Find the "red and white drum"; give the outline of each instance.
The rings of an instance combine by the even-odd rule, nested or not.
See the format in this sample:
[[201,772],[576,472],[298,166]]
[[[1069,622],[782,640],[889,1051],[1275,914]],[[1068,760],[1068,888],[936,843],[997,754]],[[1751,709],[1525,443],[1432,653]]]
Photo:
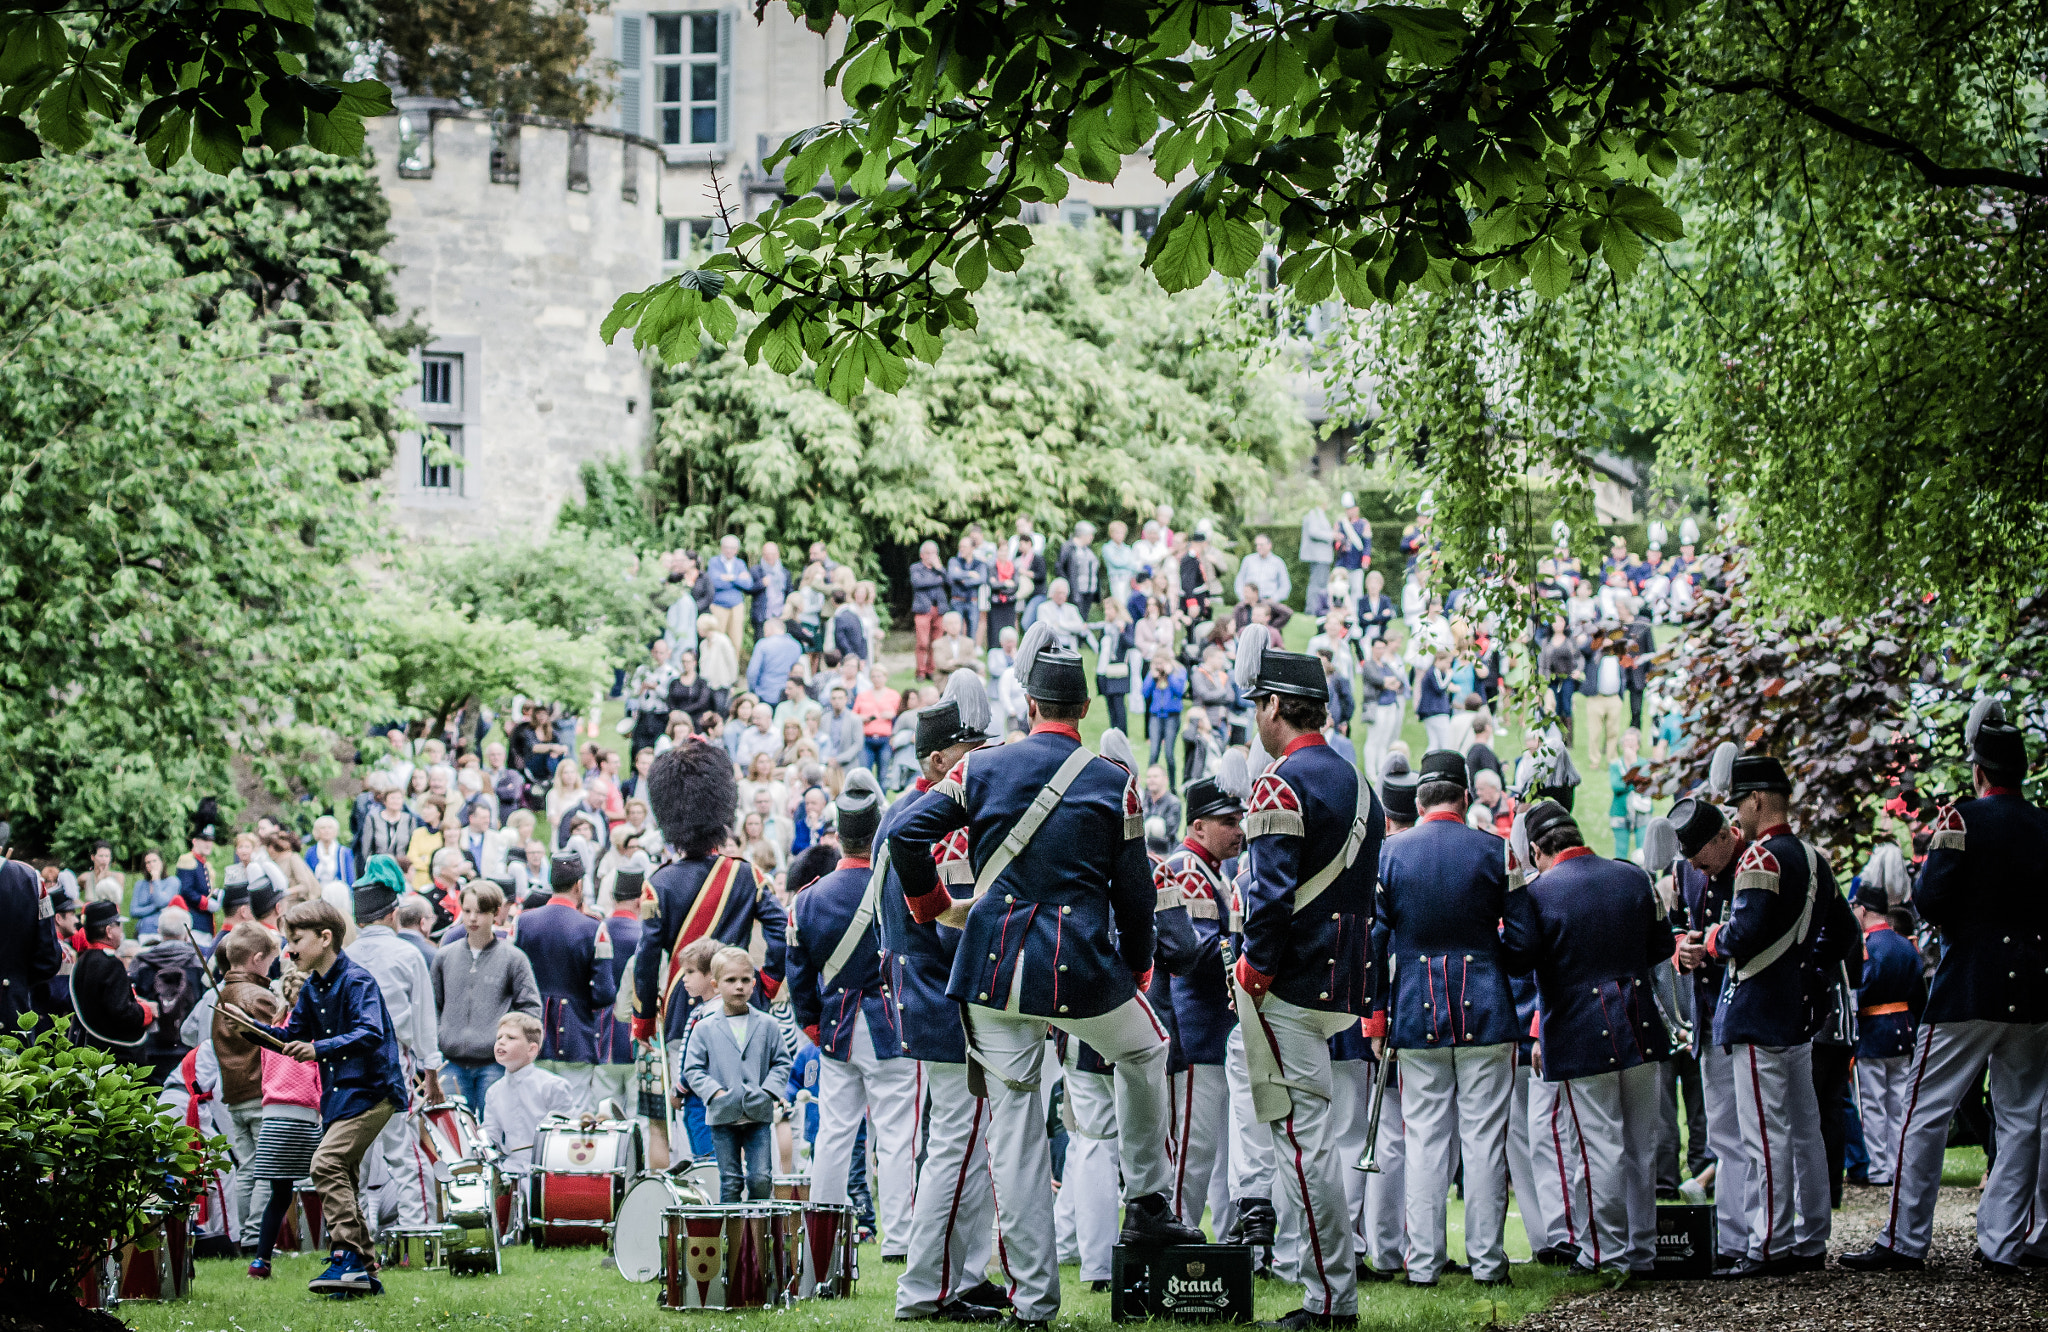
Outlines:
[[633,1182],[619,1208],[613,1234],[612,1252],[616,1268],[622,1277],[634,1283],[653,1281],[664,1274],[664,1215],[672,1209],[709,1203],[685,1177],[655,1172]]
[[644,1172],[645,1152],[637,1123],[551,1116],[539,1125],[533,1150],[534,1182],[530,1222],[535,1246],[606,1245],[629,1183]]
[[786,1301],[794,1276],[789,1245],[795,1229],[788,1211],[769,1203],[742,1203],[711,1207],[684,1206],[667,1209],[663,1215],[663,1286],[660,1303],[667,1308],[726,1310],[777,1307]]
[[149,1228],[108,1258],[94,1264],[79,1285],[79,1303],[88,1308],[112,1308],[125,1301],[160,1301],[185,1299],[189,1294],[194,1267],[188,1220],[182,1211],[153,1219]]
[[797,1226],[799,1241],[792,1294],[795,1299],[834,1299],[851,1297],[858,1275],[857,1214],[850,1205],[802,1203],[783,1205],[791,1208]]

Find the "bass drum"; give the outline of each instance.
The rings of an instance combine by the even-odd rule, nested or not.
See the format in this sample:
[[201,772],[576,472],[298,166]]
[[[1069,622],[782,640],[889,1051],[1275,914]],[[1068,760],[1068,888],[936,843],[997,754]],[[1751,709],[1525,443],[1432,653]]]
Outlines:
[[676,1207],[699,1205],[706,1202],[689,1178],[659,1173],[642,1176],[627,1191],[614,1224],[612,1254],[617,1271],[628,1281],[639,1283],[656,1280],[663,1275],[664,1249],[664,1213]]

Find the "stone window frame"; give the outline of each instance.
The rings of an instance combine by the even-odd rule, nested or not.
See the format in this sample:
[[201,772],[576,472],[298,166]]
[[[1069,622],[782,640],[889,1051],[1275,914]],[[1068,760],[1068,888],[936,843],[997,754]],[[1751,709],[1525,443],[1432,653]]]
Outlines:
[[[482,434],[481,407],[483,340],[480,336],[436,336],[410,357],[419,372],[415,377],[406,402],[428,430],[438,426],[460,429],[460,466],[449,489],[429,489],[422,484],[427,432],[418,429],[402,435],[399,463],[399,496],[404,503],[416,507],[460,507],[479,503],[482,487],[479,483],[485,455]],[[459,402],[443,404],[424,402],[425,362],[437,356],[459,360]]]

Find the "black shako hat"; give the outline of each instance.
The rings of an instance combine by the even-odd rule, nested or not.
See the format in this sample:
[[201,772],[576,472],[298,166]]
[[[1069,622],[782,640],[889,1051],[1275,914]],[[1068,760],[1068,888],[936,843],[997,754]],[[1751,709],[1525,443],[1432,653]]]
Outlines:
[[1782,763],[1774,757],[1767,755],[1742,755],[1735,759],[1732,770],[1730,792],[1732,797],[1739,798],[1748,793],[1762,791],[1791,795],[1792,784]]
[[584,878],[586,868],[580,853],[573,851],[558,851],[551,856],[549,864],[549,883],[552,888],[563,889],[576,885]]
[[1275,694],[1328,701],[1329,688],[1320,657],[1277,650],[1270,647],[1271,633],[1266,625],[1249,624],[1240,632],[1235,644],[1236,659],[1234,671],[1236,683],[1247,698],[1256,699]]
[[1688,797],[1673,805],[1666,817],[1677,836],[1680,854],[1688,859],[1701,851],[1725,826],[1725,819],[1717,806],[1707,800]]
[[1089,699],[1081,656],[1072,649],[1061,646],[1056,642],[1050,625],[1042,620],[1032,625],[1020,643],[1015,661],[1017,677],[1027,697],[1040,702],[1067,705],[1085,705]]
[[1412,772],[1389,773],[1382,781],[1381,796],[1387,815],[1411,824],[1418,818],[1417,797],[1419,776]]
[[919,710],[916,717],[915,734],[915,751],[918,758],[923,759],[958,742],[959,722],[959,707],[953,700],[942,700]]
[[192,816],[189,837],[196,840],[218,841],[218,825],[220,821],[217,799],[208,795],[200,800]]
[[1185,816],[1189,823],[1196,819],[1242,815],[1245,807],[1237,798],[1226,791],[1211,777],[1203,777],[1187,785],[1183,792]]
[[2007,721],[2002,704],[1997,699],[1980,699],[1973,707],[1966,722],[1965,735],[1969,762],[1997,775],[2014,776],[2024,772],[2027,763],[2023,733]]
[[1426,751],[1421,760],[1419,778],[1421,783],[1448,782],[1463,788],[1468,785],[1468,771],[1465,756],[1449,748]]
[[284,895],[283,891],[277,888],[266,879],[264,885],[253,890],[250,895],[250,904],[252,916],[259,921],[265,918],[278,906]]
[[85,929],[89,931],[119,919],[122,913],[119,904],[104,900],[94,900],[85,906],[83,914],[83,924]]
[[849,842],[863,844],[871,843],[878,828],[883,809],[882,793],[871,772],[860,767],[847,774],[842,790],[835,802],[836,824],[842,844]]
[[1551,830],[1568,825],[1576,827],[1574,818],[1559,802],[1544,799],[1529,807],[1524,817],[1524,825],[1529,842],[1533,845]]

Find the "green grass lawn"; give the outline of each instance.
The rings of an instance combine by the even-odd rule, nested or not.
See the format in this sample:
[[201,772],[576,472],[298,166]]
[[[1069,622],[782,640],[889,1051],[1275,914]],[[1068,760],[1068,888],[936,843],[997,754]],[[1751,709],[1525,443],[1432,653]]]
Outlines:
[[[902,1268],[882,1264],[875,1246],[863,1247],[858,1293],[846,1302],[802,1302],[782,1311],[745,1314],[676,1313],[656,1307],[657,1283],[629,1284],[606,1267],[599,1249],[539,1251],[524,1246],[506,1250],[502,1275],[457,1279],[443,1272],[396,1271],[385,1275],[386,1295],[343,1302],[311,1295],[304,1286],[323,1267],[325,1258],[280,1256],[268,1283],[249,1279],[240,1260],[202,1261],[189,1299],[166,1304],[124,1304],[119,1311],[124,1320],[142,1332],[436,1332],[441,1329],[655,1329],[697,1322],[750,1327],[869,1328],[893,1322],[895,1280]],[[1508,1322],[1539,1310],[1567,1291],[1591,1288],[1592,1281],[1518,1261],[1512,1290],[1483,1290],[1464,1277],[1445,1278],[1435,1290],[1410,1290],[1392,1284],[1361,1287],[1361,1324],[1371,1329],[1451,1329],[1472,1326],[1477,1302],[1498,1303],[1498,1318]],[[1109,1295],[1089,1292],[1072,1266],[1062,1268],[1062,1326],[1096,1328],[1109,1326]],[[1262,1318],[1278,1317],[1299,1306],[1299,1286],[1262,1280],[1255,1291],[1255,1313]],[[1463,1258],[1461,1207],[1453,1197],[1450,1210],[1450,1254]],[[1508,1224],[1510,1256],[1521,1260],[1529,1254],[1518,1217],[1511,1211]]]

